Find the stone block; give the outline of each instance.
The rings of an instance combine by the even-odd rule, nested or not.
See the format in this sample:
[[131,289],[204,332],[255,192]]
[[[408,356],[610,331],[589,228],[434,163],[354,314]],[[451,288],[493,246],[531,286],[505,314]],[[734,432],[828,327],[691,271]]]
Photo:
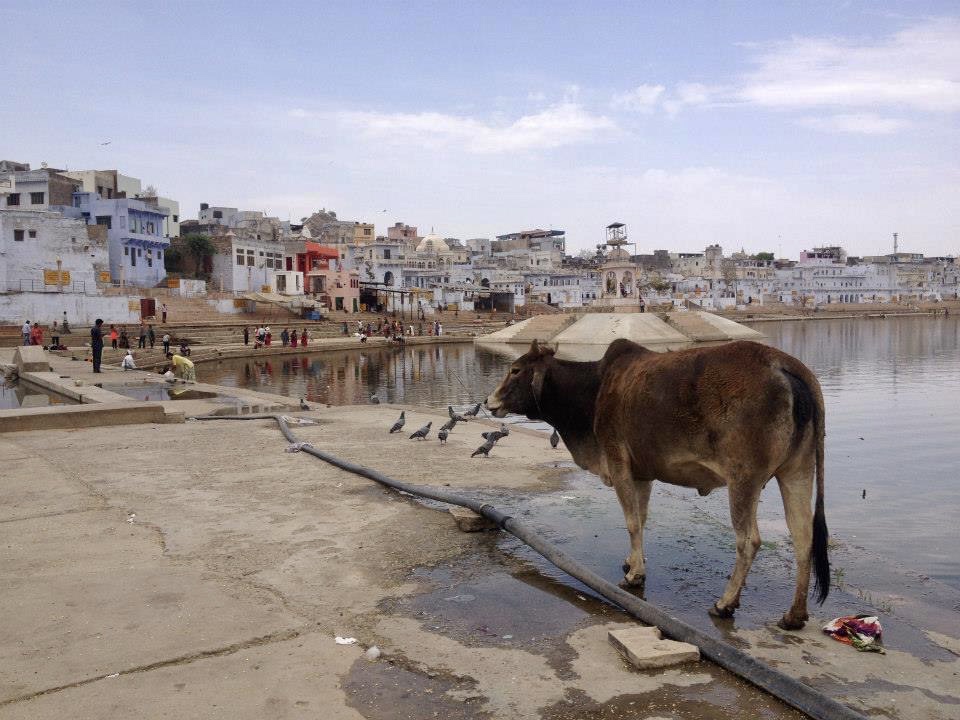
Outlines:
[[27,372],[49,372],[51,368],[45,352],[41,346],[19,346],[14,353],[14,362],[20,374]]
[[466,532],[477,532],[487,530],[495,529],[496,525],[488,519],[466,508],[458,506],[454,506],[449,509],[449,513],[452,515],[459,530]]
[[662,638],[660,631],[655,627],[634,627],[609,632],[608,638],[612,645],[633,665],[639,669],[654,669],[667,667],[685,662],[700,661],[699,649],[693,645]]

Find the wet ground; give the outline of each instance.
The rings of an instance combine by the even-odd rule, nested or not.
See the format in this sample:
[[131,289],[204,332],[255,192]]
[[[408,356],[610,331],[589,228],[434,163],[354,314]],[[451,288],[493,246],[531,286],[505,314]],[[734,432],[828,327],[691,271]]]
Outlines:
[[25,382],[20,381],[0,382],[0,409],[17,409],[25,406],[34,407],[62,404],[77,404],[74,400],[57,394],[49,392]]

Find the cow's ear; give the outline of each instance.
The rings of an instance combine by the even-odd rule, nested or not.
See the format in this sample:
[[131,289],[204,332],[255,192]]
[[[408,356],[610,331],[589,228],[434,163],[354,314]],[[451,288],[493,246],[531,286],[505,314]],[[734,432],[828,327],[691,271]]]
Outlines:
[[531,344],[530,350],[530,354],[537,357],[540,353],[540,348],[538,340],[534,339]]

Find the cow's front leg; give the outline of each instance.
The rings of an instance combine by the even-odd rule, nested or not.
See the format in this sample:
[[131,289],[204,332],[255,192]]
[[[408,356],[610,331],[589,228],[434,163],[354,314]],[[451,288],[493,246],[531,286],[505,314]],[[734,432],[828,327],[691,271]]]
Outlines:
[[630,552],[623,566],[625,586],[643,588],[645,581],[645,564],[643,550],[643,530],[646,519],[652,481],[638,480],[626,475],[615,478],[613,484],[623,511],[630,540]]

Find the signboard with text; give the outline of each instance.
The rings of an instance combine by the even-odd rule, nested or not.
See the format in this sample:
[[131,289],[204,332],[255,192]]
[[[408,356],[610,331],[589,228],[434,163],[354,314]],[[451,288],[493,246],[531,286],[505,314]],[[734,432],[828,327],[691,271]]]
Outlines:
[[[70,276],[70,271],[64,271],[50,270],[44,270],[44,283],[47,285],[69,285],[71,281]],[[59,281],[58,280],[58,275],[60,276]]]

